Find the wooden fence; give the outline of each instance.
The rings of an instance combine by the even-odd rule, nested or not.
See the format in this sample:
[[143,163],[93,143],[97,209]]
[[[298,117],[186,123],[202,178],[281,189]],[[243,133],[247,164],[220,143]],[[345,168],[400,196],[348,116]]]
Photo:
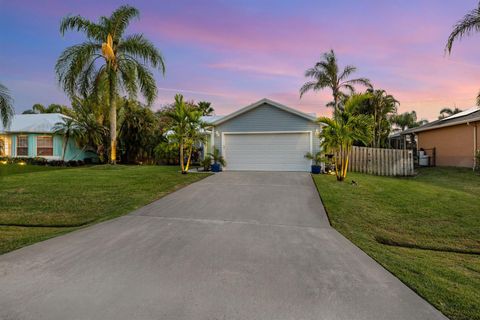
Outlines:
[[384,149],[378,148],[357,147],[353,146],[349,161],[349,170],[353,172],[357,172],[385,176],[409,176],[414,174],[414,169],[413,150]]

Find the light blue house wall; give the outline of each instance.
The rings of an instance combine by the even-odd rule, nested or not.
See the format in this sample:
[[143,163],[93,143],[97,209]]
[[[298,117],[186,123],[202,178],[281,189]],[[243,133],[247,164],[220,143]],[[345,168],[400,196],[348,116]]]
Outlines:
[[270,131],[274,132],[283,131],[311,131],[313,136],[312,148],[314,153],[320,151],[320,140],[318,137],[320,126],[314,121],[265,103],[264,104],[237,116],[215,127],[214,140],[215,147],[221,150],[222,140],[222,132],[266,132]]
[[[37,157],[37,136],[45,136],[51,134],[35,133],[16,133],[9,135],[11,139],[11,152],[10,156],[15,157],[17,156],[16,151],[17,135],[28,136],[28,157]],[[83,151],[78,147],[73,139],[70,139],[67,145],[65,156],[65,161],[74,160],[83,160],[88,157],[93,156]],[[43,157],[49,159],[55,159],[60,160],[62,156],[64,144],[64,140],[62,136],[58,135],[53,135],[53,156],[49,157]]]

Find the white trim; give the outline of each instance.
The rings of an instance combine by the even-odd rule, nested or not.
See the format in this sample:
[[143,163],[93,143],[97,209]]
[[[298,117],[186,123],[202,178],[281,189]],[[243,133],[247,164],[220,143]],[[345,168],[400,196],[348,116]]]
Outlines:
[[285,111],[296,115],[304,118],[313,122],[316,122],[316,117],[313,116],[292,108],[286,106],[279,103],[266,98],[264,98],[254,103],[240,109],[234,112],[211,123],[213,125],[218,125],[238,116],[249,111],[258,107],[264,104],[267,104],[278,108]]
[[213,153],[214,152],[215,144],[215,129],[213,126],[211,129],[211,134],[210,141],[211,139],[210,153]]
[[[256,131],[234,132],[222,132],[221,135],[221,148],[220,150],[221,154],[224,158],[228,166],[228,160],[224,151],[225,143],[225,135],[247,135],[270,134],[304,134],[309,133],[310,153],[313,154],[313,131],[309,130],[305,130],[307,131]],[[227,171],[229,169],[223,168],[224,171]],[[311,165],[312,164],[312,160],[310,160]]]

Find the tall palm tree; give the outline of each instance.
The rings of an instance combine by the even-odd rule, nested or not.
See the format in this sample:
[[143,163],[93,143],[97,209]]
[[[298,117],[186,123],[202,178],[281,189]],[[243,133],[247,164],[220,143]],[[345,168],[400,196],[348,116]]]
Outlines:
[[334,114],[334,118],[320,117],[317,121],[324,126],[319,136],[322,140],[322,147],[327,151],[335,153],[335,169],[337,180],[342,181],[346,178],[350,155],[352,146],[355,141],[359,141],[367,145],[372,138],[373,119],[370,115],[360,114],[357,111],[358,107],[366,101],[371,98],[371,94],[365,93],[363,94],[353,94],[346,100],[344,110],[339,110]]
[[334,107],[334,112],[337,112],[340,100],[347,94],[343,91],[348,90],[350,94],[354,92],[354,85],[360,84],[371,88],[370,80],[363,78],[348,79],[357,69],[356,67],[349,65],[342,70],[340,70],[336,56],[333,50],[331,50],[322,55],[322,60],[316,63],[314,67],[306,70],[305,77],[313,79],[305,83],[300,89],[300,98],[308,91],[319,91],[329,87],[332,91],[333,101],[330,105]]
[[65,160],[66,150],[71,138],[76,141],[81,138],[84,133],[83,128],[78,125],[77,121],[69,117],[64,117],[62,122],[58,122],[54,125],[53,129],[53,133],[64,136],[63,137],[62,162]]
[[13,100],[7,87],[6,87],[0,83],[0,117],[4,128],[8,127],[12,118],[14,114],[13,104]]
[[[449,55],[451,53],[454,42],[461,39],[465,36],[469,36],[474,32],[480,31],[480,1],[476,8],[473,9],[469,12],[453,26],[453,29],[448,38],[445,50]],[[476,98],[476,104],[480,106],[480,91]]]
[[69,47],[63,51],[58,60],[55,67],[59,82],[68,95],[73,98],[79,95],[85,97],[91,94],[103,91],[107,93],[110,112],[110,163],[116,163],[117,121],[117,109],[116,100],[122,90],[126,92],[133,100],[140,91],[150,106],[157,94],[157,89],[154,77],[149,67],[159,69],[164,75],[165,69],[164,59],[158,49],[147,39],[141,34],[125,35],[126,30],[132,19],[139,17],[139,11],[134,7],[123,5],[113,12],[110,17],[101,17],[97,23],[91,21],[81,16],[68,16],[61,21],[60,31],[63,36],[67,30],[84,32],[87,41]]
[[444,108],[440,110],[439,120],[440,119],[442,119],[446,117],[451,116],[458,113],[464,111],[456,107],[454,109],[450,108]]

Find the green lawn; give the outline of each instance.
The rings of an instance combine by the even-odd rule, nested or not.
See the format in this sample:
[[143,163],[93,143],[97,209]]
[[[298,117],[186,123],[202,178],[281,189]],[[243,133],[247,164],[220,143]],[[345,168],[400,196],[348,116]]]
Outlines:
[[[23,166],[20,170],[17,165],[3,165],[0,181],[0,254],[39,241],[95,223],[120,216],[149,203],[180,187],[204,178],[208,174],[195,174],[181,175],[177,167],[157,166],[97,166],[63,169],[34,166]],[[25,172],[18,171],[25,168]]]
[[[314,179],[333,226],[340,232],[410,287],[440,310],[451,319],[480,319],[480,176],[467,169],[443,168],[428,168],[420,170],[416,177],[408,178],[381,177],[350,173],[346,182],[342,183],[337,182],[334,176],[318,175]],[[353,179],[358,185],[352,185]]]
[[0,179],[5,176],[14,174],[27,173],[32,172],[47,171],[63,169],[62,167],[52,167],[46,166],[28,165],[10,164],[4,165],[6,164],[0,164]]

